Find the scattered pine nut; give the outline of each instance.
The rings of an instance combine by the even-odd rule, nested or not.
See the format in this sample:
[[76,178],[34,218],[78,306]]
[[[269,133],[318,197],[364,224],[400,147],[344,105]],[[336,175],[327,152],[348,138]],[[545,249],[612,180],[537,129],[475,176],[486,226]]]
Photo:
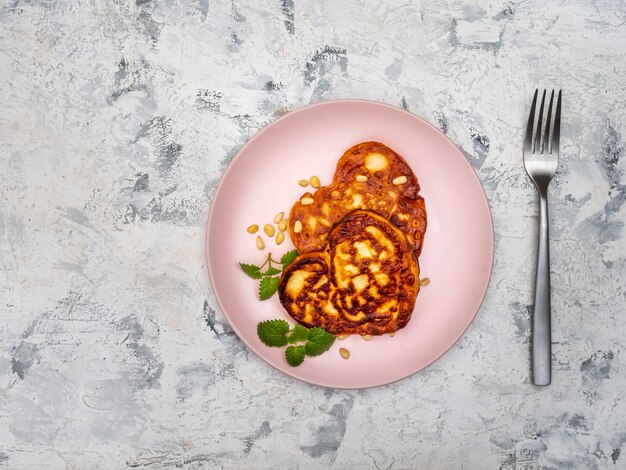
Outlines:
[[265,245],[261,237],[259,236],[257,236],[256,241],[256,245],[259,250],[263,250],[265,247]]
[[357,175],[355,179],[356,179],[357,182],[366,182],[368,179],[368,177],[364,175]]
[[339,340],[343,340],[349,337],[351,335],[347,334],[340,334],[342,335],[338,335],[335,337]]
[[408,180],[406,176],[402,175],[393,179],[392,183],[395,185],[401,185],[407,183]]
[[319,178],[316,176],[312,176],[310,179],[310,183],[312,187],[317,188],[319,188],[321,185]]
[[284,214],[285,213],[281,212],[274,217],[273,222],[277,224],[278,224],[282,221]]
[[342,347],[342,348],[339,349],[339,352],[342,358],[347,360],[350,356],[350,352],[346,349]]
[[247,232],[251,234],[253,234],[257,232],[259,228],[259,226],[255,224],[252,225],[251,225],[247,228]]
[[305,187],[309,185],[308,181],[303,179],[304,180],[300,180],[298,183],[300,186]]
[[266,224],[264,227],[264,232],[265,232],[267,236],[272,237],[274,236],[275,231],[274,227],[270,224]]
[[394,337],[396,333],[394,332],[393,332],[389,334],[390,337]]
[[371,341],[372,339],[372,335],[364,335],[363,334],[362,339],[366,341]]
[[296,221],[294,224],[294,228],[293,229],[294,233],[299,233],[301,232],[303,227],[302,228],[302,224],[300,221]]
[[310,197],[303,197],[300,201],[303,206],[311,205],[314,203],[314,199]]
[[420,283],[422,286],[426,286],[430,284],[430,280],[427,276],[420,281]]
[[283,219],[278,224],[278,228],[281,232],[286,230],[288,224],[287,220]]
[[276,244],[279,245],[284,241],[285,237],[283,232],[278,232],[278,233],[276,236]]

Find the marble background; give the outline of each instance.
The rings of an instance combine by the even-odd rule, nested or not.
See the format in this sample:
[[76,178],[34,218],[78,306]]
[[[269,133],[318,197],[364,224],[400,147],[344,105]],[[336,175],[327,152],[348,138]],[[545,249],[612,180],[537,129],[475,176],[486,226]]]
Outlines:
[[[625,265],[626,3],[612,0],[558,1],[275,0],[0,0],[0,465],[9,468],[190,468],[563,469],[626,468]],[[248,352],[225,322],[210,288],[204,257],[204,234],[208,209],[216,184],[231,158],[254,133],[283,113],[313,102],[337,98],[367,98],[403,107],[435,124],[460,147],[482,181],[492,207],[496,236],[496,260],[488,295],[473,325],[450,352],[425,371],[392,385],[360,391],[340,391],[309,386],[282,375]],[[534,388],[529,379],[529,314],[531,310],[537,212],[535,191],[522,167],[521,150],[529,103],[535,87],[562,87],[564,95],[560,169],[551,186],[554,380],[549,388]]]

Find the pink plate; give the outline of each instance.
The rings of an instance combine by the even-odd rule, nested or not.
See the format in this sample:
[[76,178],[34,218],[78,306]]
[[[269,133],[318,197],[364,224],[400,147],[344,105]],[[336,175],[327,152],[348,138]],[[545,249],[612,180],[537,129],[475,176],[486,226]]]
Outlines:
[[[210,277],[219,305],[233,329],[249,348],[274,367],[295,378],[317,385],[339,388],[365,388],[389,383],[406,377],[424,368],[441,356],[460,338],[477,313],[487,289],[493,261],[493,229],[489,205],[480,183],[471,167],[456,146],[434,127],[411,113],[385,104],[355,100],[342,100],[321,103],[301,108],[282,117],[266,127],[247,143],[229,165],[215,193],[207,229],[207,258]],[[410,164],[420,183],[428,214],[428,227],[420,260],[421,276],[430,278],[430,284],[421,289],[412,319],[407,326],[393,337],[375,337],[370,342],[354,336],[335,343],[329,352],[317,357],[309,358],[299,367],[289,367],[284,358],[284,348],[268,348],[257,337],[256,328],[259,321],[275,318],[291,319],[281,306],[277,294],[265,302],[257,299],[258,282],[246,276],[238,266],[238,262],[258,264],[270,250],[277,258],[292,248],[289,238],[279,246],[263,233],[263,225],[271,222],[277,213],[284,212],[287,217],[292,204],[308,189],[298,185],[298,181],[317,174],[323,185],[331,183],[337,161],[344,151],[358,143],[371,140],[382,142],[401,154]],[[259,252],[255,242],[259,233],[265,241],[266,249]],[[344,361],[338,351],[341,346],[351,351],[349,359]],[[252,223],[261,227],[257,234],[251,235],[245,230]]]

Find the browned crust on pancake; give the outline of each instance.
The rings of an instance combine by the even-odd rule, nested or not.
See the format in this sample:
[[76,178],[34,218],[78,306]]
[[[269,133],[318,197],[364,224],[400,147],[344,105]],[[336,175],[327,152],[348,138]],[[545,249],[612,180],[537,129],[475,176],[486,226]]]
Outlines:
[[[334,334],[380,335],[394,332],[404,327],[411,318],[419,288],[419,266],[412,247],[403,232],[378,213],[365,210],[355,210],[348,214],[336,224],[330,232],[324,250],[302,254],[287,267],[281,277],[278,290],[280,302],[295,320],[308,327],[319,326]],[[358,277],[366,288],[359,288]]]
[[[309,192],[302,195],[314,198],[314,204],[303,206],[298,200],[291,209],[289,221],[289,233],[294,246],[302,253],[318,251],[324,248],[330,229],[350,211],[357,209],[373,210],[389,220],[404,232],[417,257],[421,252],[422,244],[427,225],[427,217],[423,198],[419,194],[420,188],[417,178],[407,163],[399,154],[380,142],[365,142],[354,146],[346,151],[338,162],[332,184],[318,189],[313,195]],[[368,170],[365,165],[366,157],[371,154],[380,154],[387,160],[388,166],[381,170]],[[406,176],[407,183],[394,186],[393,179],[400,176]],[[300,221],[304,229],[299,233],[294,233],[293,228],[296,221]],[[356,182],[357,175],[367,176],[367,182]]]

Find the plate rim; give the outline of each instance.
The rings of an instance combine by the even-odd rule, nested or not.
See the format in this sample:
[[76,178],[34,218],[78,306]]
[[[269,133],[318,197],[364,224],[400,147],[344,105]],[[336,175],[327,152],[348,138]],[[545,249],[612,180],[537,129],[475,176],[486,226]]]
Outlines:
[[[313,386],[345,390],[356,390],[373,388],[388,385],[411,377],[431,366],[452,349],[465,334],[476,318],[484,303],[490,285],[493,272],[495,253],[495,233],[491,206],[483,185],[476,171],[453,141],[437,127],[423,118],[405,109],[380,101],[364,99],[332,99],[304,105],[286,113],[257,130],[237,152],[222,174],[212,196],[208,213],[205,234],[205,258],[211,288],[222,314],[240,341],[259,358],[274,369],[292,378]],[[489,252],[489,271],[484,284],[480,302],[458,336],[451,343],[447,349],[436,355],[418,370],[391,380],[384,380],[364,386],[354,386],[332,385],[332,378],[328,384],[323,384],[298,376],[287,369],[283,370],[262,355],[255,346],[246,340],[231,320],[215,287],[215,274],[212,270],[209,257],[210,249],[210,233],[216,198],[227,176],[234,166],[235,161],[240,158],[244,151],[258,139],[265,130],[298,113],[304,112],[313,108],[339,104],[351,104],[373,105],[387,108],[395,112],[399,112],[419,121],[431,128],[444,138],[447,142],[458,154],[465,165],[470,169],[480,188],[481,199],[486,205],[490,227],[489,233],[490,237],[489,241],[491,248]]]

